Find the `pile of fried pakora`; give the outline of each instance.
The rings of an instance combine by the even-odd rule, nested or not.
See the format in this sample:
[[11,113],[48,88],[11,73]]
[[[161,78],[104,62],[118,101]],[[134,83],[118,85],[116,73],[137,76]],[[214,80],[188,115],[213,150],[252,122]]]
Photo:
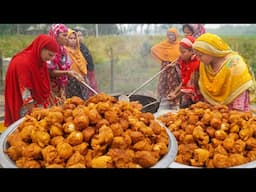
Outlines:
[[242,112],[233,110],[229,110],[227,106],[221,105],[216,105],[214,106],[203,102],[199,102],[187,108],[179,110],[177,113],[169,113],[159,116],[158,119],[164,123],[169,128],[176,138],[178,143],[178,153],[176,157],[176,162],[191,166],[213,168],[220,168],[236,166],[244,164],[248,162],[256,160],[256,117],[250,112]]
[[140,112],[142,105],[137,102],[131,102],[119,101],[115,98],[103,93],[91,97],[85,101],[77,97],[73,97],[66,100],[63,106],[54,106],[48,109],[34,109],[31,114],[26,116],[21,124],[7,138],[8,147],[5,151],[11,159],[15,162],[17,167],[22,168],[147,168],[154,165],[168,152],[169,138],[166,129],[159,124],[154,118],[153,114]]

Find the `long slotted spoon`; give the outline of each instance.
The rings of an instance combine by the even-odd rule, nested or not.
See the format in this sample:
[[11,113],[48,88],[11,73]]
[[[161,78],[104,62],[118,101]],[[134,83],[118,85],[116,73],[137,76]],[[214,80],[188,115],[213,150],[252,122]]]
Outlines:
[[177,57],[176,59],[172,61],[172,62],[167,65],[153,76],[142,84],[137,88],[130,93],[131,94],[125,95],[120,95],[118,98],[118,100],[123,101],[128,101],[129,103],[130,99],[130,96],[134,94],[149,83],[153,80],[164,71],[168,68],[175,65],[175,64],[178,59]]

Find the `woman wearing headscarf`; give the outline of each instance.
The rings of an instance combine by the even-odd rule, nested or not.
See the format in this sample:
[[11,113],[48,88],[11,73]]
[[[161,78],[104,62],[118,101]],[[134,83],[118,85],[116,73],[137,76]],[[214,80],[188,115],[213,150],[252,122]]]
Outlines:
[[[93,59],[91,54],[88,48],[87,47],[83,42],[83,35],[82,31],[78,29],[73,29],[77,32],[77,36],[79,40],[80,44],[80,50],[82,53],[87,62],[87,75],[88,83],[95,91],[99,92],[99,90],[95,73],[95,71],[94,67],[95,67]],[[88,97],[90,97],[94,95],[94,93],[90,90],[88,90]]]
[[53,24],[50,29],[49,31],[49,35],[56,39],[57,43],[59,44],[59,48],[57,53],[53,59],[48,63],[48,67],[51,79],[50,84],[51,82],[51,94],[50,99],[51,105],[62,105],[64,102],[66,98],[66,88],[68,77],[73,77],[82,80],[82,77],[76,72],[70,69],[72,62],[70,58],[68,57],[67,52],[64,46],[65,45],[66,45],[68,41],[67,37],[68,33],[68,29],[66,25],[62,24]]
[[5,88],[5,108],[4,123],[6,127],[27,114],[31,111],[33,107],[45,107],[45,108],[49,106],[50,86],[50,82],[49,75],[46,62],[54,57],[58,49],[58,45],[55,39],[48,35],[40,34],[33,41],[29,46],[20,52],[15,55],[10,62],[6,73]]
[[180,41],[180,57],[178,61],[181,73],[181,82],[179,87],[173,92],[172,92],[168,95],[168,99],[172,99],[171,100],[175,97],[180,97],[180,102],[179,104],[180,108],[184,108],[188,107],[192,104],[197,102],[201,100],[201,95],[198,84],[199,74],[199,66],[200,62],[194,53],[192,49],[192,44],[194,43],[195,39],[195,38],[191,36],[187,36]]
[[[72,60],[71,69],[75,71],[80,74],[83,78],[84,82],[88,83],[87,82],[87,77],[86,79],[87,71],[87,62],[84,57],[81,51],[80,50],[80,46],[79,39],[78,39],[76,31],[69,29],[68,32],[68,43],[65,47],[67,51],[68,55],[71,59]],[[67,97],[69,98],[73,96],[77,96],[85,100],[87,97],[88,93],[88,88],[87,88],[80,83],[77,79],[72,77],[68,77],[68,83],[66,89]]]
[[[167,32],[167,39],[155,45],[151,48],[151,55],[159,61],[160,61],[161,65],[161,69],[162,69],[172,62],[176,60],[179,56],[179,36],[178,32],[176,28],[169,28]],[[177,65],[173,65],[175,66],[168,68],[160,74],[158,86],[157,88],[158,92],[158,96],[162,98],[167,98],[167,95],[171,92],[173,92],[180,83],[179,70]],[[170,101],[170,105],[171,104],[177,105],[179,101],[178,98],[173,99],[175,100]]]
[[186,24],[182,25],[182,30],[183,32],[185,37],[188,36],[192,36],[196,38],[205,33],[206,32],[205,28],[203,24]]
[[212,104],[221,104],[228,105],[229,108],[244,111],[249,111],[249,89],[253,84],[252,76],[251,76],[247,65],[242,57],[238,53],[233,51],[225,41],[218,36],[214,34],[209,33],[205,33],[196,39],[195,43],[193,44],[193,48],[196,54],[201,61],[200,68],[200,73],[199,84],[200,90],[203,96],[206,101]]

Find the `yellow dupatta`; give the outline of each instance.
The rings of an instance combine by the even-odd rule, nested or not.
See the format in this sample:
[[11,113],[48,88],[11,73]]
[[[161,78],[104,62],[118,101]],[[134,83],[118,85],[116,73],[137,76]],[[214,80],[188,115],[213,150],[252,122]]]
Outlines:
[[208,33],[205,33],[196,39],[195,43],[193,45],[193,49],[206,54],[216,57],[227,57],[220,69],[217,73],[213,71],[210,65],[200,64],[200,73],[199,84],[200,90],[202,94],[207,101],[212,104],[229,104],[244,91],[250,88],[253,84],[252,78],[249,71],[248,67],[243,58],[237,53],[231,50],[231,49],[221,38],[216,35]]
[[[85,75],[87,74],[87,62],[83,55],[82,54],[80,50],[80,44],[77,35],[76,36],[77,40],[77,44],[75,49],[69,46],[65,46],[66,49],[68,54],[72,61],[71,68],[73,70],[79,73],[84,76]],[[71,34],[75,33],[75,34],[77,33],[73,30],[69,29],[68,32],[68,38]]]
[[212,104],[228,104],[230,103],[243,92],[252,86],[252,78],[248,70],[247,64],[244,61],[242,57],[235,53],[229,55],[228,58],[218,73],[214,73],[212,69],[209,65],[200,64],[200,73],[199,84],[200,90],[202,94],[207,101]]
[[167,32],[171,32],[175,34],[176,35],[176,39],[175,42],[171,43],[167,40],[161,42],[155,45],[151,48],[151,55],[155,58],[160,61],[167,61],[171,62],[176,59],[179,55],[180,54],[179,49],[179,41],[180,43],[178,31],[177,32],[176,28],[171,28],[167,30],[169,31]]

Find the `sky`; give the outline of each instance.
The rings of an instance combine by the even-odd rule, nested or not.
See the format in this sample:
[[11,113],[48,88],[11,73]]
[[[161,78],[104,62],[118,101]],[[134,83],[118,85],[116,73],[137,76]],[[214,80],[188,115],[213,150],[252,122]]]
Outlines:
[[[222,25],[228,25],[226,24],[205,24],[205,28],[217,28],[221,26]],[[251,25],[249,24],[231,24],[234,25]]]

